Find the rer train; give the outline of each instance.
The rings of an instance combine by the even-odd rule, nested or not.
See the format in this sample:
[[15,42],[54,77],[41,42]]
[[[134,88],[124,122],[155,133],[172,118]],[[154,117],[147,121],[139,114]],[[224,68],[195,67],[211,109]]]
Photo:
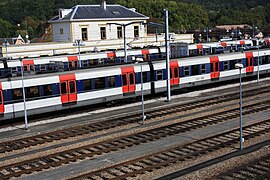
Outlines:
[[[24,85],[26,99],[25,99],[27,114],[32,115],[68,109],[98,103],[114,101],[126,98],[135,97],[141,95],[141,70],[142,68],[143,89],[145,94],[154,94],[160,92],[166,91],[166,60],[150,61],[146,62],[105,67],[100,67],[88,69],[84,69],[46,74],[33,75],[21,77],[4,78],[0,80],[0,120],[15,118],[24,116],[24,102],[22,85]],[[239,70],[235,68],[235,63],[242,63],[244,67],[241,72],[247,76],[251,76],[257,73],[258,65],[258,56],[260,63],[260,73],[269,73],[270,69],[270,49],[264,49],[259,51],[255,50],[244,52],[238,52],[226,54],[180,58],[170,60],[170,84],[172,90],[187,87],[206,84],[238,78],[239,78]]]
[[[27,75],[33,74],[46,73],[60,71],[65,71],[83,68],[87,68],[96,66],[100,66],[116,64],[121,64],[125,63],[124,58],[124,50],[118,50],[116,51],[110,51],[102,52],[88,53],[77,55],[68,55],[45,57],[33,58],[29,58],[23,59],[22,65]],[[248,50],[261,43],[256,40],[237,40],[239,41],[215,42],[208,43],[202,44],[194,44],[172,43],[170,47],[170,57],[175,58],[193,56],[207,55],[212,54],[218,54],[226,52],[233,52],[241,50]],[[125,62],[131,63],[133,58],[141,58],[145,61],[149,61],[161,59],[166,57],[165,46],[161,47],[151,47],[140,49],[131,49],[127,51],[127,61]],[[21,64],[19,59],[7,59],[9,60],[0,62],[0,77],[4,77],[21,76]]]

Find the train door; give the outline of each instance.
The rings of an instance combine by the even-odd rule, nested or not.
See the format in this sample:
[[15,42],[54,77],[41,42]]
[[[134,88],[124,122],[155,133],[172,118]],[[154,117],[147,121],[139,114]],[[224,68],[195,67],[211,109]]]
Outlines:
[[142,56],[144,61],[150,60],[150,56],[149,49],[143,49],[142,51],[141,49]]
[[0,81],[0,116],[3,116],[4,112],[4,101],[2,89],[2,85]]
[[78,68],[78,56],[68,56],[68,68],[70,69],[74,69]]
[[203,55],[204,54],[203,49],[203,45],[201,44],[196,45],[197,47],[197,55]]
[[220,77],[220,66],[218,56],[212,56],[214,57],[210,57],[210,65],[211,69],[210,74],[211,79],[216,79]]
[[107,62],[108,64],[121,63],[121,59],[119,56],[119,59],[116,59],[116,54],[113,50],[113,52],[107,52]]
[[26,73],[30,74],[34,74],[35,73],[35,69],[34,62],[33,60],[24,60],[22,61],[23,63],[23,67],[24,69],[23,70],[26,75]]
[[136,90],[135,83],[135,76],[134,67],[132,66],[128,66],[130,67],[123,67],[121,68],[122,78],[122,91],[124,94],[129,93],[135,93],[135,88]]
[[180,81],[180,75],[179,70],[178,61],[171,61],[170,64],[170,85],[178,85]]
[[221,42],[221,48],[222,46],[221,52],[223,52],[231,49],[228,49],[227,44],[226,42]]
[[63,105],[65,104],[72,103],[76,103],[77,101],[77,96],[76,81],[75,74],[68,74],[66,75],[59,75],[60,83],[60,89],[61,101]]
[[245,53],[246,57],[246,73],[253,73],[254,69],[254,60],[253,53],[251,52],[247,52]]

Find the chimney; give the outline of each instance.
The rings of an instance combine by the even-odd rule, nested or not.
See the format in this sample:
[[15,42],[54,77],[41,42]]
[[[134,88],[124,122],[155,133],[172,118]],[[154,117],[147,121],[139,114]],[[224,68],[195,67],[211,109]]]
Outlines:
[[106,1],[104,0],[102,0],[101,5],[101,6],[105,11],[106,9]]

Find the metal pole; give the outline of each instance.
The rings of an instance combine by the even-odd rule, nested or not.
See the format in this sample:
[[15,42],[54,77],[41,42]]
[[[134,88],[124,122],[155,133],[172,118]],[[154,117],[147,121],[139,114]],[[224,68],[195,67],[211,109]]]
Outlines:
[[26,103],[25,90],[24,85],[23,70],[24,72],[23,67],[22,59],[20,57],[21,69],[22,82],[22,86],[23,96],[24,108],[25,122],[25,130],[28,130],[28,123],[27,116]]
[[208,30],[209,32],[208,28],[208,26],[206,30],[207,32],[207,43],[209,38],[208,35]]
[[258,51],[257,64],[258,62],[257,67],[257,83],[259,83],[259,73],[260,59],[259,52],[259,48],[258,46]]
[[145,119],[144,110],[144,103],[143,88],[143,74],[142,67],[142,63],[140,63],[141,73],[141,92],[142,106],[142,124],[145,124],[145,120],[144,122]]
[[167,101],[169,102],[171,100],[170,83],[170,64],[169,60],[170,62],[169,55],[170,51],[169,42],[169,33],[168,16],[168,9],[164,9],[165,13],[164,12],[165,18],[165,35],[166,51],[166,63],[167,79]]
[[241,73],[241,69],[243,68],[239,68],[240,82],[240,103],[239,101],[240,109],[240,150],[244,149],[243,148],[243,146],[242,142],[243,144],[242,129],[242,86]]
[[253,36],[252,36],[254,39],[254,22],[252,26]]
[[126,25],[122,25],[124,30],[123,29],[124,33],[124,62],[127,62],[127,53],[126,40]]
[[82,65],[81,67],[81,62],[80,49],[80,40],[78,40],[78,46],[79,60],[79,66],[81,69]]
[[7,52],[7,40],[5,38],[4,44],[6,51],[6,59],[8,59]]
[[158,37],[157,30],[157,26],[155,30],[156,30],[156,42],[158,42]]

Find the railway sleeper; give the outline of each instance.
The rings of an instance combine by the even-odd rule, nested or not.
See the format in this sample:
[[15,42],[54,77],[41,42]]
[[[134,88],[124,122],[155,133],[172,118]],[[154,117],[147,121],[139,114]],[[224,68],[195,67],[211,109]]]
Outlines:
[[266,172],[265,171],[260,169],[253,166],[254,167],[248,167],[247,166],[246,171],[248,171],[252,173],[257,175],[257,176],[262,174]]
[[240,170],[240,172],[238,172],[241,176],[247,179],[254,179],[256,177],[255,174],[251,173],[252,172],[244,171]]

